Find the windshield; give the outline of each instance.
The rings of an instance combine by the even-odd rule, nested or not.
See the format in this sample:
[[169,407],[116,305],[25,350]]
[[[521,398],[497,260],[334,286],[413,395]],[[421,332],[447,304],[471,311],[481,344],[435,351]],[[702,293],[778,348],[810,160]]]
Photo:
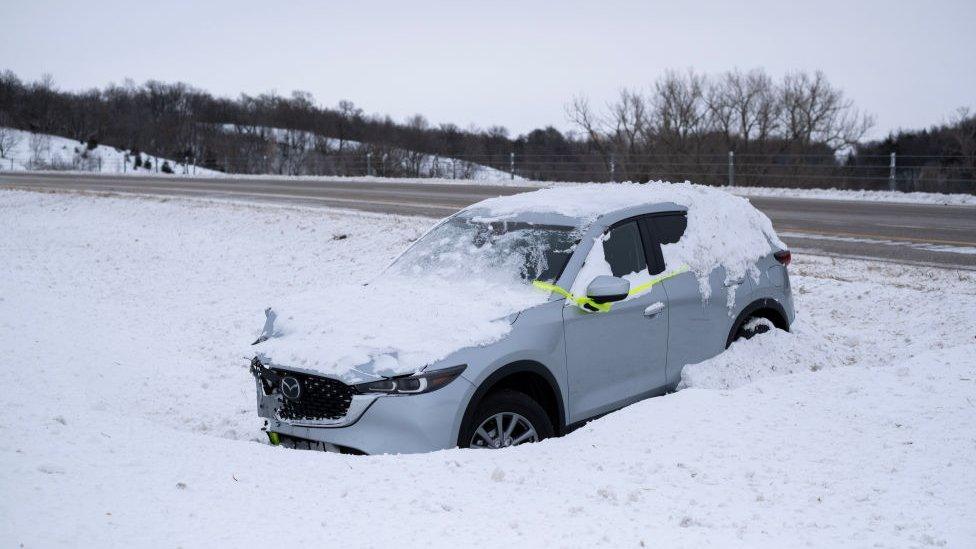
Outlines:
[[553,281],[559,277],[579,239],[579,232],[575,227],[533,224],[513,221],[501,222],[480,222],[455,216],[441,224],[413,245],[391,265],[390,269],[399,274],[432,275],[453,279],[474,277],[499,280],[504,279],[527,282],[534,280]]

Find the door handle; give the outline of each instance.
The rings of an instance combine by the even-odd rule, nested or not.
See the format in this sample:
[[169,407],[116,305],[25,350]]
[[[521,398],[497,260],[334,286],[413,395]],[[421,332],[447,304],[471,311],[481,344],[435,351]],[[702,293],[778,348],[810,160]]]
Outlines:
[[743,278],[733,279],[735,280],[726,281],[724,284],[725,287],[729,287],[741,285],[744,281],[744,276]]
[[664,303],[660,302],[656,302],[648,306],[643,312],[644,316],[651,318],[656,316],[660,313],[665,310],[666,307]]

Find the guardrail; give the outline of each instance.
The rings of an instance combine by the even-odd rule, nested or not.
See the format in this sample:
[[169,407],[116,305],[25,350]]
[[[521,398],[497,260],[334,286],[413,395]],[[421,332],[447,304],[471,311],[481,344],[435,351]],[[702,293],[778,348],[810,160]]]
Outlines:
[[841,158],[819,155],[773,154],[714,154],[680,155],[672,154],[614,155],[539,155],[515,153],[450,157],[421,153],[379,153],[356,151],[326,151],[308,150],[302,154],[210,157],[205,161],[176,161],[143,155],[139,160],[128,156],[113,158],[94,157],[68,159],[52,155],[21,163],[0,157],[0,170],[76,170],[100,173],[150,173],[205,176],[212,174],[408,177],[468,180],[608,181],[687,180],[705,184],[750,187],[832,188],[858,190],[886,190],[976,194],[976,157],[957,156],[865,155]]

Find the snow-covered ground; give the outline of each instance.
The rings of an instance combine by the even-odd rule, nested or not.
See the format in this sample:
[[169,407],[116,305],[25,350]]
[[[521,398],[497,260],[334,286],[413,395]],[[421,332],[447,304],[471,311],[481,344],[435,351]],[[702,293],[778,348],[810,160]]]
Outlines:
[[762,187],[724,187],[724,190],[743,196],[808,198],[813,199],[908,203],[942,204],[947,205],[976,205],[976,194],[913,192],[825,189],[805,189]]
[[168,159],[140,153],[141,167],[134,167],[136,156],[129,151],[99,144],[93,149],[88,149],[86,143],[63,137],[0,127],[0,132],[5,132],[13,136],[14,146],[0,157],[0,172],[5,171],[44,170],[92,172],[111,174],[170,175],[160,172],[164,163],[168,163],[174,174],[183,175],[212,176],[220,172],[192,166],[185,166]]
[[0,427],[0,536],[13,546],[264,546],[270,542],[353,547],[398,544],[445,546],[926,546],[968,547],[976,544],[976,292],[974,273],[797,255],[791,268],[798,313],[794,333],[773,333],[741,343],[711,361],[685,369],[684,389],[604,417],[561,439],[494,452],[445,451],[424,455],[355,457],[289,450],[265,445],[255,414],[254,385],[239,349],[261,324],[263,306],[307,289],[366,279],[430,224],[430,220],[306,208],[207,201],[2,191],[0,197],[0,333],[4,333]]

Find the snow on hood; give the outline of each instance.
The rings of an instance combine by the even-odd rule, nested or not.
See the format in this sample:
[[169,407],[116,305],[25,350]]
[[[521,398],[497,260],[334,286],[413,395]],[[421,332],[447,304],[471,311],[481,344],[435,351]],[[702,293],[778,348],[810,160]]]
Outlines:
[[[659,181],[643,184],[630,183],[614,184],[584,184],[573,186],[563,186],[482,201],[468,208],[482,212],[483,217],[502,219],[518,217],[534,213],[556,214],[577,219],[584,225],[607,213],[642,205],[674,204],[687,208],[688,228],[679,242],[661,246],[667,272],[686,266],[697,276],[703,299],[708,299],[710,294],[709,274],[718,267],[726,268],[726,280],[739,279],[747,275],[758,279],[756,261],[772,252],[787,247],[776,234],[768,217],[752,205],[748,199],[730,194],[718,188],[689,183],[671,183]],[[572,291],[579,292],[597,274],[612,274],[602,255],[602,246],[596,245],[587,259],[586,280],[578,280]],[[629,277],[633,285],[648,277]],[[599,266],[606,267],[597,272]]]
[[484,345],[497,341],[511,330],[510,315],[547,300],[547,295],[526,285],[493,283],[482,280],[451,281],[426,279],[401,275],[389,275],[368,286],[356,285],[333,286],[327,291],[296,295],[273,306],[276,316],[272,337],[249,348],[250,354],[261,353],[277,365],[299,368],[338,378],[349,384],[374,380],[378,377],[413,373],[461,348]]

